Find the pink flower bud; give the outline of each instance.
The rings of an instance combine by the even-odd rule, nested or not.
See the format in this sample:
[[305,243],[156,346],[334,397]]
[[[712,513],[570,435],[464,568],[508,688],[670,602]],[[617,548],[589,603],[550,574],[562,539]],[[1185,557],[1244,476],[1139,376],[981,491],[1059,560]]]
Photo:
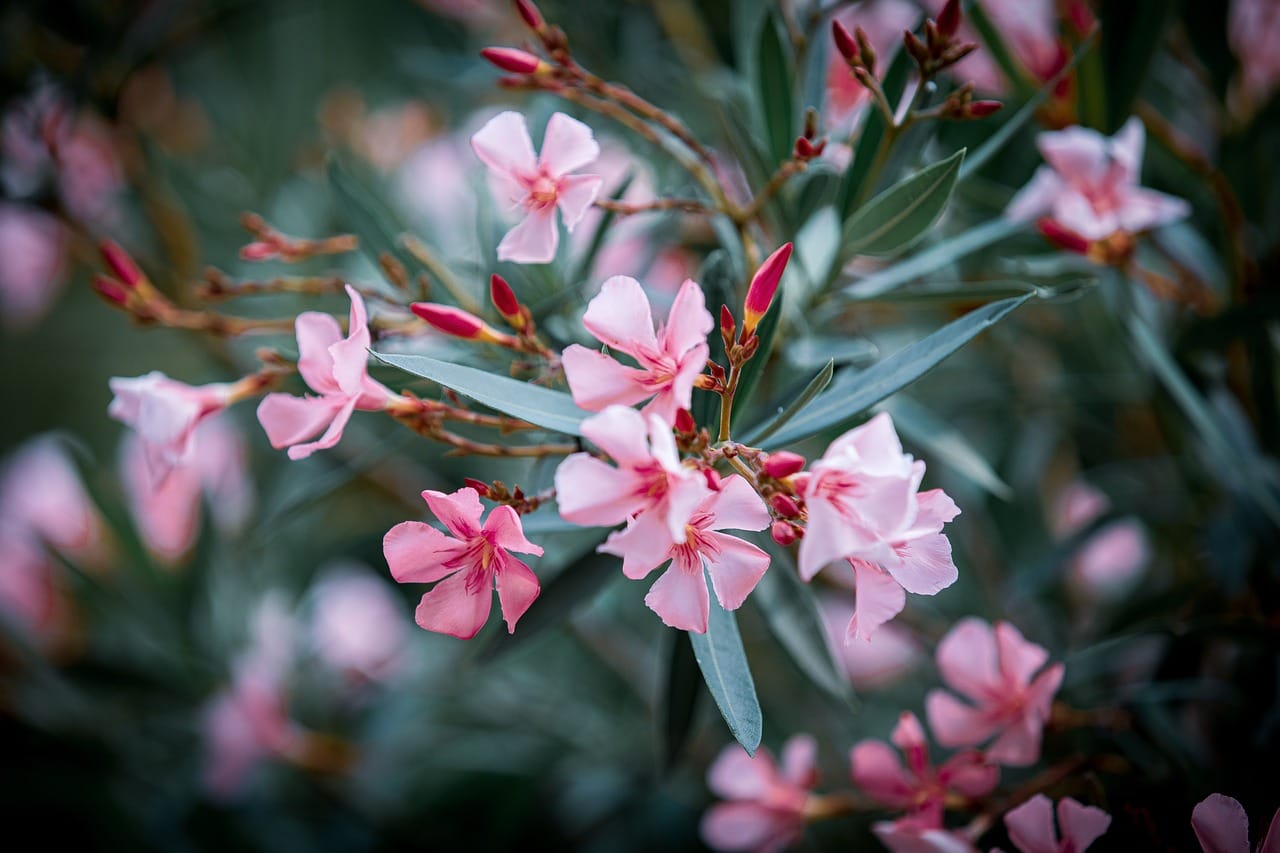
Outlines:
[[278,248],[275,244],[264,241],[254,241],[247,244],[240,249],[239,255],[242,260],[251,261],[266,261],[278,256]]
[[545,66],[544,62],[536,56],[527,52],[512,48],[488,47],[481,50],[481,55],[492,64],[502,70],[518,74],[532,74],[537,72]]
[[949,0],[937,18],[937,29],[940,35],[948,39],[956,35],[961,19],[961,10],[959,0]]
[[142,273],[128,253],[118,244],[110,240],[104,240],[100,245],[100,252],[104,261],[122,285],[131,289],[146,280],[146,276]]
[[684,408],[681,408],[676,411],[675,422],[675,427],[678,432],[685,434],[693,434],[696,430],[696,425],[689,410]]
[[794,518],[800,516],[800,509],[794,499],[789,496],[782,494],[774,494],[770,499],[770,505],[779,515],[785,518]]
[[770,307],[793,249],[792,243],[788,242],[771,254],[763,263],[751,281],[746,298],[744,310],[744,337],[753,332]]
[[520,304],[508,282],[497,274],[492,274],[491,279],[490,295],[492,303],[502,317],[518,329],[524,325],[524,317]]
[[1003,108],[1003,103],[995,100],[978,100],[970,102],[967,106],[967,112],[970,117],[977,118],[981,118],[991,114]]
[[770,528],[770,533],[775,542],[783,546],[791,545],[801,537],[801,533],[799,529],[790,523],[782,520],[778,520],[773,522]]
[[803,469],[807,460],[801,455],[788,451],[781,451],[767,455],[763,465],[764,472],[769,476],[775,479],[782,479],[797,473]]
[[464,477],[464,484],[468,487],[474,489],[480,497],[488,497],[491,491],[488,483],[469,477]]
[[541,29],[544,25],[544,21],[539,11],[535,5],[531,0],[516,0],[516,5],[518,13],[527,26],[535,31]]
[[479,318],[459,308],[431,303],[413,303],[410,307],[415,314],[436,329],[447,334],[464,339],[491,342],[501,342],[506,340],[508,336],[502,335]]
[[859,49],[854,38],[843,24],[838,20],[832,19],[832,33],[835,44],[839,53],[843,56],[847,63],[853,64],[859,62]]
[[1087,238],[1049,218],[1042,218],[1037,221],[1037,228],[1044,237],[1059,247],[1071,252],[1088,256],[1092,244]]
[[128,300],[128,288],[116,279],[103,275],[96,275],[92,282],[93,289],[101,296],[108,301],[123,306]]

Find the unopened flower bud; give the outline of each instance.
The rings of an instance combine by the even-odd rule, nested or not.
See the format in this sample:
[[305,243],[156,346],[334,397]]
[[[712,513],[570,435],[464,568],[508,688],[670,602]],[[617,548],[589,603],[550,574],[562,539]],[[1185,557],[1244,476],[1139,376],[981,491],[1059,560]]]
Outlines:
[[506,344],[511,340],[509,336],[499,333],[479,318],[459,308],[431,303],[414,303],[410,306],[413,313],[441,332],[464,339]]
[[525,51],[512,48],[494,47],[488,47],[481,50],[481,55],[492,64],[502,70],[518,74],[533,74],[551,67],[538,57]]
[[106,300],[115,304],[124,305],[129,297],[129,292],[125,285],[113,278],[103,275],[97,275],[93,278],[92,285],[93,289]]
[[800,516],[800,510],[794,499],[787,495],[783,494],[774,494],[769,501],[771,506],[778,515],[784,518],[794,518]]
[[790,451],[779,451],[768,455],[764,460],[763,471],[770,477],[777,479],[783,479],[797,473],[803,469],[806,463],[805,457]]
[[773,252],[762,264],[752,279],[748,289],[744,307],[744,322],[742,335],[744,339],[751,335],[767,312],[773,300],[793,249],[793,244],[788,242]]
[[832,35],[837,49],[846,62],[852,65],[860,62],[859,50],[857,42],[844,25],[838,20],[832,19]]
[[1066,19],[1075,31],[1077,36],[1082,38],[1090,34],[1097,26],[1097,19],[1085,0],[1066,0]]
[[1042,218],[1037,221],[1037,228],[1046,239],[1065,250],[1084,255],[1088,255],[1092,244],[1086,237],[1072,230],[1049,218]]
[[913,33],[909,30],[904,30],[904,34],[903,39],[905,48],[914,61],[921,67],[928,65],[931,57],[930,52],[924,43]]
[[544,21],[539,11],[534,3],[530,0],[516,0],[515,4],[519,15],[529,28],[536,31],[540,29],[544,26]]
[[696,425],[689,410],[684,408],[681,408],[676,410],[675,421],[675,428],[679,433],[686,434],[693,434],[696,430]]
[[816,109],[812,107],[807,107],[804,114],[802,136],[808,140],[812,140],[817,136],[819,117]]
[[948,0],[937,19],[937,29],[940,35],[947,39],[953,37],[957,32],[962,16],[961,8],[959,0]]
[[782,520],[778,520],[773,522],[770,529],[770,533],[775,542],[785,547],[791,545],[801,537],[800,530],[788,522]]
[[866,31],[860,26],[855,26],[854,34],[861,56],[861,64],[870,73],[874,75],[876,66],[877,54]]
[[491,277],[490,295],[492,303],[502,317],[516,329],[522,329],[526,320],[521,306],[512,289],[506,280],[494,273]]
[[805,161],[812,159],[815,155],[814,147],[810,140],[802,136],[796,139],[793,152],[794,159]]
[[100,245],[100,252],[104,261],[114,274],[121,284],[130,289],[145,281],[146,277],[126,251],[118,244],[111,240],[104,240]]
[[488,497],[491,491],[489,484],[483,481],[468,477],[464,477],[464,484],[473,489],[478,493],[480,497]]
[[731,312],[727,305],[722,304],[720,312],[720,327],[723,340],[727,349],[731,346],[736,329],[736,325]]
[[1003,108],[1003,103],[995,100],[978,100],[968,103],[966,112],[968,116],[974,118],[981,118],[989,115]]

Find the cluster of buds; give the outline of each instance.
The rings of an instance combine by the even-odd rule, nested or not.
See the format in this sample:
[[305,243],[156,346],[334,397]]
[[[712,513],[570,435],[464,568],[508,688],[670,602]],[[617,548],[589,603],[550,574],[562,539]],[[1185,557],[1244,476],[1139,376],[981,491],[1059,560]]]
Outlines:
[[923,78],[928,79],[941,70],[955,64],[977,48],[977,44],[958,41],[956,37],[962,16],[959,0],[948,0],[937,19],[927,19],[924,25],[925,37],[923,41],[909,30],[904,32],[904,44],[908,53],[916,63]]
[[792,156],[794,160],[804,163],[821,156],[826,147],[826,138],[818,138],[818,118],[816,110],[811,107],[806,110],[802,135],[796,138]]
[[832,19],[832,34],[835,45],[856,79],[866,88],[875,88],[875,74],[877,55],[865,30],[860,26],[856,26],[852,35],[839,20]]
[[135,312],[158,295],[149,280],[126,251],[114,241],[106,240],[101,243],[99,248],[102,259],[113,275],[98,274],[93,278],[92,286],[97,293],[109,302]]
[[296,238],[282,233],[271,226],[258,214],[246,211],[240,218],[241,226],[255,238],[240,250],[240,258],[247,261],[264,261],[276,259],[289,263],[297,262],[316,256],[346,253],[358,249],[358,237],[346,234],[317,239]]
[[938,110],[938,117],[958,120],[977,119],[990,115],[1003,107],[1001,102],[993,100],[973,100],[974,85],[969,82],[952,92]]
[[500,505],[510,506],[520,515],[531,513],[553,497],[553,492],[549,491],[535,495],[526,495],[518,484],[509,489],[503,481],[497,480],[487,482],[465,476],[464,481],[465,486],[474,489],[479,496]]
[[[699,429],[691,413],[688,409],[681,408],[676,411],[674,423],[674,430],[677,447],[681,452],[691,454],[696,456],[704,454],[710,449],[712,443],[708,430],[704,428]],[[721,382],[723,382],[723,369],[716,365],[722,375]]]
[[555,354],[539,338],[530,309],[518,300],[509,284],[501,276],[493,274],[490,283],[490,299],[497,312],[514,331],[515,335],[499,331],[474,314],[460,308],[428,302],[415,302],[410,307],[413,313],[437,330],[460,339],[493,344],[518,352],[542,356],[556,362]]
[[[499,69],[517,76],[503,80],[502,84],[519,86],[526,83],[529,76],[549,76],[555,68],[549,63],[531,52],[522,49],[503,47],[487,47],[481,51],[481,56]],[[570,64],[568,41],[562,29],[547,23],[536,6],[529,0],[516,0],[517,10],[522,20],[537,37],[543,47],[556,63],[562,66]]]
[[806,513],[802,496],[805,476],[802,472],[806,464],[806,458],[787,450],[760,456],[757,477],[761,494],[765,497],[774,519],[770,528],[771,537],[780,545],[787,547],[803,537]]

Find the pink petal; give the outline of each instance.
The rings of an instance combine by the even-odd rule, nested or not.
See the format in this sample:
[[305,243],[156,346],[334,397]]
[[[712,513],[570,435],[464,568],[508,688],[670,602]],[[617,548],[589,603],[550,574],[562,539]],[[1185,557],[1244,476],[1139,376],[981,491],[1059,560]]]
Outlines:
[[998,767],[993,764],[980,752],[971,750],[957,754],[944,763],[938,772],[938,778],[945,787],[969,797],[981,797],[991,792],[999,782],[1000,772]]
[[684,354],[672,380],[644,409],[645,414],[655,414],[668,424],[674,423],[675,411],[680,408],[691,409],[693,389],[697,378],[705,369],[710,347],[704,342],[693,347]]
[[1054,170],[1068,182],[1089,181],[1105,171],[1108,161],[1108,140],[1095,130],[1074,126],[1061,131],[1041,133],[1037,138],[1037,145],[1045,159]]
[[478,158],[490,169],[503,175],[518,176],[534,175],[537,171],[537,161],[524,117],[519,112],[505,111],[491,119],[471,137],[471,145]]
[[708,335],[716,323],[707,309],[703,291],[697,283],[691,280],[685,280],[673,301],[662,336],[661,348],[670,355],[678,357],[698,344],[706,344]]
[[806,735],[796,735],[787,740],[783,748],[780,774],[783,780],[800,789],[810,789],[816,783],[816,754],[817,744],[813,737]]
[[348,337],[330,345],[330,354],[333,360],[333,376],[343,394],[357,396],[366,391],[368,378],[367,369],[368,353],[371,343],[365,306],[359,293],[347,284],[347,291],[351,299]]
[[1041,166],[1032,177],[1031,181],[1016,194],[1005,209],[1006,217],[1015,222],[1030,222],[1047,213],[1053,208],[1055,199],[1065,188],[1062,180],[1051,167]]
[[559,234],[555,219],[554,208],[529,210],[526,217],[506,234],[497,249],[498,260],[526,264],[538,264],[549,263],[554,260],[558,246]]
[[1026,640],[1016,627],[1006,622],[1000,622],[994,627],[1002,676],[1006,684],[1022,686],[1029,684],[1034,673],[1042,667],[1048,659],[1048,650]]
[[589,126],[563,113],[557,112],[551,116],[546,127],[538,164],[544,171],[554,177],[560,177],[588,165],[597,159],[601,150]]
[[960,510],[952,498],[940,489],[935,489],[917,493],[917,516],[912,526],[913,531],[934,533],[940,531],[945,524],[950,522],[960,514]]
[[943,690],[933,690],[926,696],[926,713],[931,731],[939,744],[949,747],[974,746],[990,738],[996,727],[990,717],[981,710],[960,702],[951,694]]
[[295,329],[299,351],[298,370],[302,377],[313,391],[320,394],[337,394],[340,389],[334,377],[334,364],[329,348],[343,338],[341,329],[335,318],[326,313],[310,311],[299,314],[295,322]]
[[854,783],[876,802],[892,808],[900,808],[908,806],[913,802],[917,783],[904,769],[897,753],[886,743],[876,740],[862,740],[850,751],[851,777]]
[[736,744],[732,744],[724,748],[708,770],[708,788],[719,797],[732,800],[751,800],[762,799],[773,783],[775,772],[773,760],[767,749],[761,748],[753,758]]
[[1046,720],[1050,717],[1053,698],[1062,682],[1066,667],[1061,663],[1057,663],[1047,668],[1036,677],[1027,690],[1026,707],[1040,716],[1042,720]]
[[909,592],[922,595],[933,595],[957,581],[958,572],[952,560],[949,538],[942,534],[931,534],[914,539],[899,547],[903,559],[900,566],[890,566],[889,570],[893,578]]
[[650,463],[652,458],[648,437],[648,422],[640,413],[624,406],[615,406],[606,409],[600,413],[584,420],[581,426],[583,435],[590,440],[621,466],[634,467]]
[[664,624],[674,628],[699,633],[705,633],[708,625],[710,601],[706,581],[699,565],[697,571],[687,571],[682,569],[677,561],[660,576],[644,599],[646,605],[663,619]]
[[1058,853],[1059,849],[1057,834],[1054,827],[1052,801],[1043,794],[1037,794],[1029,800],[1005,814],[1004,821],[1011,840],[1023,853]]
[[755,531],[762,530],[769,526],[771,519],[769,512],[762,499],[742,476],[734,474],[723,479],[720,490],[714,493],[704,506],[714,516],[708,526],[714,530],[725,530],[729,529]]
[[666,521],[669,534],[673,543],[680,543],[686,540],[686,528],[694,513],[707,497],[709,489],[702,476],[690,472],[685,476],[669,476],[669,489],[666,502]]
[[1204,853],[1249,853],[1249,843],[1248,818],[1241,804],[1235,799],[1215,792],[1196,805],[1192,813],[1191,824]]
[[1061,225],[1069,230],[1074,231],[1089,240],[1104,240],[1121,227],[1115,209],[1098,210],[1090,199],[1070,188],[1064,188],[1055,199],[1051,216]]
[[353,412],[357,399],[351,398],[344,401],[340,408],[336,411],[326,430],[318,440],[304,444],[297,444],[289,448],[288,453],[289,458],[296,461],[306,458],[316,451],[333,447],[341,438],[343,431]]
[[635,356],[639,351],[656,352],[658,348],[649,301],[640,283],[629,276],[614,276],[605,281],[598,295],[592,299],[583,317],[583,324],[596,338],[611,348]]
[[973,853],[977,850],[962,833],[949,831],[939,827],[927,827],[920,825],[911,818],[903,818],[896,821],[881,821],[873,824],[872,831],[891,853]]
[[1132,233],[1142,232],[1187,218],[1191,212],[1191,207],[1185,200],[1150,189],[1135,187],[1125,193],[1123,204],[1117,212],[1121,228]]
[[512,507],[504,505],[493,508],[482,529],[493,536],[494,544],[503,549],[538,556],[543,555],[543,549],[525,537],[520,517]]
[[613,554],[623,558],[623,572],[626,577],[635,580],[641,579],[671,558],[673,546],[663,520],[657,514],[649,512],[628,523],[625,530],[613,533],[597,550],[603,553]]
[[428,524],[414,521],[407,521],[396,525],[385,534],[383,542],[384,557],[395,580],[402,583],[426,583],[438,581],[458,571],[457,565],[445,565],[466,551],[466,544],[450,537]]
[[799,552],[799,573],[804,580],[809,581],[827,564],[842,559],[866,546],[875,540],[858,527],[830,501],[815,497],[812,487],[808,493],[808,519],[805,537],[801,540]]
[[427,490],[420,493],[432,512],[456,538],[466,541],[479,536],[482,528],[481,520],[484,510],[476,490],[468,486],[448,494],[432,490]]
[[776,812],[758,804],[745,802],[715,804],[703,817],[700,828],[702,837],[709,847],[723,851],[735,851],[746,850],[757,851],[780,850],[790,841],[799,836],[803,824],[798,820],[788,820]]
[[713,543],[719,553],[705,553],[707,567],[716,596],[726,610],[735,610],[740,607],[759,582],[770,565],[770,556],[758,547],[739,538],[716,532],[701,534]]
[[1090,806],[1085,806],[1070,798],[1065,798],[1059,801],[1057,809],[1061,834],[1064,841],[1071,842],[1076,853],[1082,853],[1095,841],[1105,833],[1111,822],[1111,817],[1102,809]]
[[273,448],[280,449],[301,443],[313,437],[331,422],[344,403],[342,397],[296,397],[282,393],[273,393],[266,396],[258,407],[257,416]]
[[558,467],[555,474],[556,496],[559,513],[565,519],[575,524],[587,526],[609,526],[623,522],[644,505],[635,492],[640,484],[636,475],[627,470],[621,470],[585,453],[568,456]]
[[858,639],[868,639],[876,628],[895,617],[905,607],[905,591],[891,576],[876,567],[861,561],[851,561],[855,575],[855,614],[848,628],[849,636]]
[[[507,625],[509,633],[513,633],[517,622],[524,614],[538,596],[540,591],[539,580],[526,563],[508,555],[503,555],[498,558],[496,577],[496,584],[503,618]],[[497,509],[512,509],[505,506]]]
[[438,583],[422,597],[415,614],[417,624],[425,630],[446,634],[462,639],[469,639],[475,636],[487,620],[492,604],[492,581],[483,582],[473,591],[468,588],[472,570],[468,569],[454,574]]
[[1110,141],[1110,154],[1121,167],[1121,181],[1126,184],[1136,184],[1139,180],[1145,142],[1145,129],[1141,120],[1136,116],[1131,116]]
[[557,192],[556,201],[567,231],[572,232],[590,210],[602,186],[602,178],[594,175],[566,176],[559,181]]
[[982,620],[970,617],[962,620],[949,631],[939,643],[936,652],[936,661],[944,682],[953,689],[976,700],[999,693],[1001,680],[995,635],[990,625]]
[[1044,722],[1038,715],[1026,714],[1010,722],[986,750],[987,757],[992,761],[1005,766],[1016,767],[1024,767],[1032,765],[1039,760]]
[[135,435],[129,435],[122,447],[121,476],[138,532],[149,551],[166,563],[176,563],[193,545],[199,528],[201,504],[201,487],[198,472],[188,467],[175,469],[157,486],[149,474],[142,440]]
[[1072,567],[1073,579],[1082,585],[1091,593],[1102,596],[1113,595],[1125,589],[1138,578],[1150,560],[1150,548],[1144,527],[1134,519],[1116,521],[1099,531],[1079,550]]
[[648,372],[621,364],[610,356],[574,343],[563,351],[562,360],[566,378],[575,403],[582,408],[592,411],[600,411],[611,405],[633,405],[652,397],[654,389],[647,384]]

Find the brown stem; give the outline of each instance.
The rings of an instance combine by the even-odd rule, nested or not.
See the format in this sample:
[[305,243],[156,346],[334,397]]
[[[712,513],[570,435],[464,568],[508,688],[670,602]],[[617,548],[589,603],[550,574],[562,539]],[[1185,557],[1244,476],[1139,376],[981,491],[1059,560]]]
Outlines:
[[611,83],[598,77],[575,63],[566,69],[572,74],[589,90],[608,100],[617,102],[644,118],[661,126],[678,139],[705,163],[710,165],[712,161],[710,154],[684,123],[674,116],[639,96],[624,85]]
[[761,213],[766,205],[772,198],[791,177],[806,170],[808,165],[804,162],[794,159],[788,159],[779,167],[752,200],[749,205],[742,210],[742,215],[745,221],[755,220]]
[[715,212],[699,199],[671,198],[661,198],[648,202],[631,204],[623,202],[605,199],[596,201],[595,206],[616,214],[625,216],[648,212],[675,210],[692,213],[709,214]]

